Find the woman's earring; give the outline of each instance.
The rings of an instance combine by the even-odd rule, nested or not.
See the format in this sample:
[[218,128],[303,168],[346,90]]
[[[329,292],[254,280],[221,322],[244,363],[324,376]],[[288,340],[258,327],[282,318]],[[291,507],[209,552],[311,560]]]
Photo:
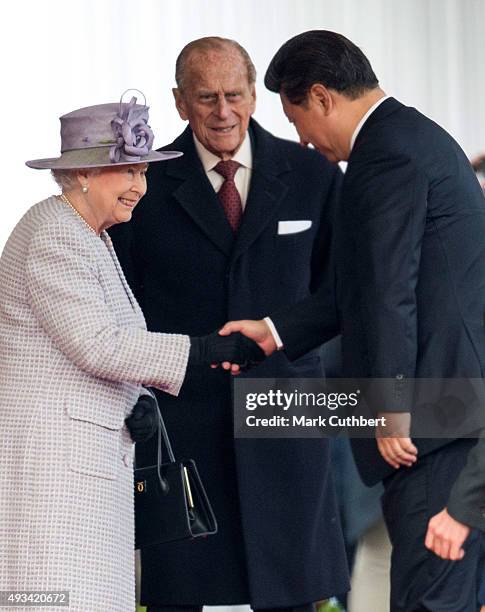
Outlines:
[[88,191],[88,187],[87,185],[83,185],[82,187],[82,191],[83,193],[87,193]]

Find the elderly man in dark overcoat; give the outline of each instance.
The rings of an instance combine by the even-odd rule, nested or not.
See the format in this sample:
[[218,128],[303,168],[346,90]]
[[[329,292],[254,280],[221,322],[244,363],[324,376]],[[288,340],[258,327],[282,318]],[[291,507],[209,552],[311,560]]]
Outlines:
[[[148,170],[148,194],[134,213],[132,222],[111,233],[119,257],[144,312],[149,329],[200,335],[237,318],[257,318],[279,306],[294,304],[327,283],[329,295],[334,291],[331,269],[332,216],[341,181],[340,170],[317,153],[273,136],[251,118],[255,108],[255,69],[246,51],[234,41],[212,37],[188,43],[177,59],[175,101],[180,116],[190,124],[168,148],[185,152],[181,160]],[[219,533],[206,539],[170,543],[142,550],[142,601],[152,611],[179,608],[194,611],[204,605],[249,604],[256,609],[310,609],[315,602],[348,590],[347,569],[330,471],[328,440],[234,439],[231,382],[228,372],[218,369],[202,373],[189,372],[179,398],[158,397],[177,456],[196,460],[218,520]],[[322,375],[318,349],[291,363],[281,351],[250,372],[252,376],[313,377]],[[137,449],[138,464],[155,462],[155,445],[147,443]]]

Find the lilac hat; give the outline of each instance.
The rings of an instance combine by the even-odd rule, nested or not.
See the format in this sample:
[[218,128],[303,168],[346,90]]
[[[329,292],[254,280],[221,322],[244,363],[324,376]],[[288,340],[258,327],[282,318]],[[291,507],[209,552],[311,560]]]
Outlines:
[[120,102],[97,105],[79,109],[60,117],[61,127],[61,157],[49,158],[26,161],[26,165],[32,168],[43,169],[66,169],[89,168],[161,161],[179,157],[183,153],[176,151],[152,151],[153,133],[148,123],[148,106],[136,104],[137,98],[133,96],[129,103]]

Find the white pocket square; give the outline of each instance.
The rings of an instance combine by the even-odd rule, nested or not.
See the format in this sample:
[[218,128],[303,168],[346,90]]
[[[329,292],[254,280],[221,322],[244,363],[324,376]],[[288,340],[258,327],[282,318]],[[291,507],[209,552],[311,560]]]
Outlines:
[[312,220],[296,220],[292,221],[278,221],[278,235],[290,234],[299,233],[308,230],[312,225]]

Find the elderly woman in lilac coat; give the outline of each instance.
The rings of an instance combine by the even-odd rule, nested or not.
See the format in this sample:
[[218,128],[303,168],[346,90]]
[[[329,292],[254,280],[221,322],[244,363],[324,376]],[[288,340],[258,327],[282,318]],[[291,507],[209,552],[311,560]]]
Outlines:
[[148,109],[133,98],[130,103],[106,104],[80,109],[61,117],[62,156],[27,162],[33,168],[50,168],[63,192],[39,202],[24,215],[9,238],[0,260],[0,536],[1,544],[0,591],[35,591],[40,603],[40,590],[54,593],[47,602],[68,603],[73,612],[134,612],[133,438],[151,435],[157,422],[156,409],[143,385],[152,386],[176,396],[183,382],[187,364],[204,365],[224,360],[241,361],[262,355],[257,347],[241,337],[228,340],[215,333],[201,338],[147,332],[143,315],[122,273],[106,229],[116,223],[127,221],[146,190],[145,172],[148,163],[177,158],[178,152],[152,152],[153,133],[148,125]]

